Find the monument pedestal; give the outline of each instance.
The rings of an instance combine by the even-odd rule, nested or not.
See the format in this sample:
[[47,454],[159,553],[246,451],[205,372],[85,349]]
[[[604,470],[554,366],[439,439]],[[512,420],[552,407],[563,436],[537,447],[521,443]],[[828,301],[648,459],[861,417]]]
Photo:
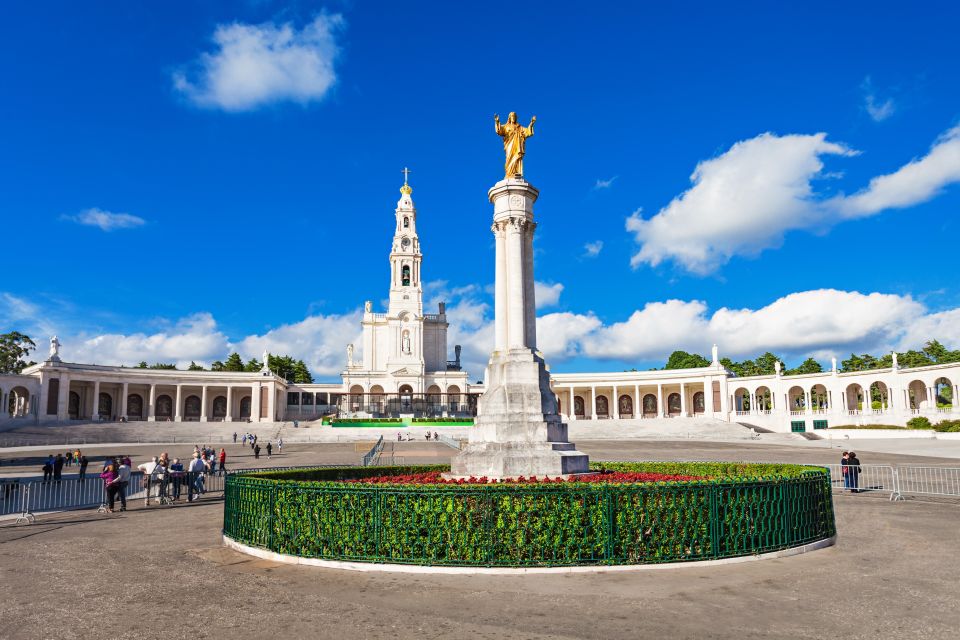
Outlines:
[[578,451],[567,439],[567,425],[562,422],[557,410],[556,397],[551,389],[549,372],[543,359],[536,351],[536,336],[532,238],[536,225],[533,221],[533,205],[539,192],[518,175],[497,183],[488,194],[494,206],[493,230],[496,240],[495,324],[496,346],[487,367],[486,388],[479,402],[476,423],[470,431],[468,445],[451,463],[450,477],[486,477],[493,479],[524,477],[555,477],[588,472],[588,456]]

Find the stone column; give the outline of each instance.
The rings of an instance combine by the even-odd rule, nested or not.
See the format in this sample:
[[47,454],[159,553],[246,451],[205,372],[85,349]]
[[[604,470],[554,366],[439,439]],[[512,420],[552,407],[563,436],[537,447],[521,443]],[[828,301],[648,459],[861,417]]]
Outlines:
[[681,382],[680,389],[681,411],[681,417],[687,417],[687,412],[686,389],[686,383]]
[[569,400],[567,414],[569,420],[574,421],[576,420],[575,405],[575,388],[571,385],[568,390],[568,394]]
[[155,422],[156,420],[155,408],[156,394],[156,384],[150,384],[149,394],[148,413],[148,422]]
[[704,415],[712,417],[715,410],[713,402],[713,397],[712,380],[708,378],[704,383]]
[[591,420],[597,420],[596,405],[597,404],[596,399],[597,394],[596,391],[596,385],[591,386],[591,409],[590,414]]
[[613,405],[612,410],[614,419],[620,420],[619,406],[618,391],[616,384],[612,388],[612,401]]
[[266,387],[268,391],[267,398],[267,415],[266,422],[274,422],[276,419],[276,415],[275,400],[276,392],[273,385],[270,384]]
[[524,305],[525,286],[524,281],[524,236],[526,224],[524,220],[513,218],[508,222],[506,239],[507,249],[508,293],[508,343],[510,349],[519,349],[525,347],[527,335],[525,324],[526,316]]
[[176,393],[174,415],[174,422],[182,422],[182,384],[177,383],[176,388]]
[[57,419],[61,421],[69,420],[69,402],[70,380],[68,375],[62,374],[60,378],[60,384],[58,400],[58,408]]
[[201,406],[201,411],[200,422],[208,422],[208,385],[202,385]]
[[256,422],[260,422],[261,406],[261,399],[260,384],[254,384],[251,388],[252,392],[251,405],[251,421]]
[[805,401],[804,414],[808,415],[812,414],[812,408],[811,395],[809,391],[805,389],[803,390]]
[[93,397],[91,411],[91,416],[94,421],[97,421],[99,418],[99,394],[100,384],[99,380],[95,380],[93,390]]
[[128,396],[128,382],[123,382],[121,391],[120,406],[120,417],[126,420],[127,416],[128,408],[127,404]]
[[224,418],[225,422],[230,422],[233,420],[232,415],[233,409],[232,386],[228,385],[227,388],[227,401],[226,414]]
[[642,416],[642,401],[640,396],[639,385],[635,383],[634,388],[633,409],[632,418],[635,419]]
[[658,409],[657,413],[658,417],[663,418],[666,414],[663,399],[663,394],[662,383],[657,383]]
[[536,352],[536,327],[535,294],[533,258],[533,239],[536,223],[530,221],[525,224],[523,241],[524,245],[523,278],[525,309],[525,346]]

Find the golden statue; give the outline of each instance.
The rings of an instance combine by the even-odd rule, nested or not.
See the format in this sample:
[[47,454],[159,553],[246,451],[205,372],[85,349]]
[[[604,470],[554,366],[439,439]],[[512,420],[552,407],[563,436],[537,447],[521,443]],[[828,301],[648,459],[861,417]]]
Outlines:
[[523,174],[523,158],[525,154],[525,139],[534,136],[534,125],[537,116],[532,117],[529,127],[518,125],[516,112],[510,112],[506,123],[501,125],[499,115],[495,115],[495,132],[503,138],[505,157],[505,178],[509,179]]

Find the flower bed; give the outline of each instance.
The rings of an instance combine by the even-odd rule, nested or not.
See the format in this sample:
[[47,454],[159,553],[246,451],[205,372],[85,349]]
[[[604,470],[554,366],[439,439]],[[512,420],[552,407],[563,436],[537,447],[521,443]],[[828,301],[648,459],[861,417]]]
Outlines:
[[704,560],[769,552],[827,539],[835,535],[829,472],[817,467],[720,463],[602,463],[610,478],[602,481],[481,483],[444,483],[437,479],[449,466],[328,468],[229,475],[225,485],[224,536],[241,543],[288,555],[335,560],[457,566],[522,566],[616,565]]
[[[581,482],[596,483],[600,482],[617,483],[637,483],[670,482],[709,479],[705,477],[647,472],[601,472],[574,476],[567,478],[544,478],[540,479],[519,477],[515,479],[506,479],[500,482],[507,484],[552,484],[568,482]],[[467,484],[484,485],[491,484],[491,480],[484,476],[455,479],[444,478],[440,470],[400,475],[384,475],[350,479],[343,481],[348,483],[399,485],[403,486],[410,485],[452,484],[459,485]]]

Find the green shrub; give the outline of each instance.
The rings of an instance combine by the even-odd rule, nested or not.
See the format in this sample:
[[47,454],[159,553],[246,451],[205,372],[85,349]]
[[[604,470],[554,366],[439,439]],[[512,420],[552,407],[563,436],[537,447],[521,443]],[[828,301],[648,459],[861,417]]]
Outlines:
[[960,420],[944,420],[936,424],[933,428],[936,432],[946,432],[955,433],[960,432]]
[[846,425],[830,427],[830,429],[869,430],[906,430],[908,427],[895,425],[875,424],[866,424],[864,425]]
[[822,468],[782,464],[656,462],[652,463],[596,462],[592,469],[708,476],[709,480],[642,484],[583,483],[472,485],[375,485],[341,482],[346,479],[374,475],[399,475],[450,469],[445,465],[369,468],[331,468],[228,475],[225,490],[224,533],[236,541],[286,554],[325,559],[464,566],[554,566],[672,562],[749,555],[777,550],[831,537],[835,532],[829,473]]
[[907,422],[907,427],[911,429],[931,429],[931,424],[929,419],[923,416],[918,416],[911,419]]

